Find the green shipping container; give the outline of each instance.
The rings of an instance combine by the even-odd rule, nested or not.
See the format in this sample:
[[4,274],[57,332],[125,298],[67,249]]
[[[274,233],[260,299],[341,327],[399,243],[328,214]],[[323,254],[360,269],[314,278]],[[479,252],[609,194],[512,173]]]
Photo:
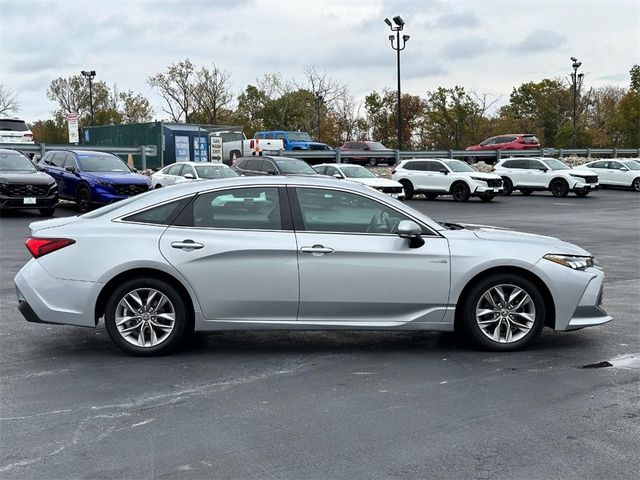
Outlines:
[[[163,160],[162,139],[162,122],[149,122],[151,123],[129,124],[87,127],[83,129],[83,144],[88,146],[92,145],[105,147],[114,146],[148,146],[155,151],[155,155],[147,153],[146,158],[147,168],[159,168],[164,164]],[[135,168],[142,169],[142,160],[140,154],[134,154],[133,159]],[[119,155],[126,163],[128,156],[126,155]]]

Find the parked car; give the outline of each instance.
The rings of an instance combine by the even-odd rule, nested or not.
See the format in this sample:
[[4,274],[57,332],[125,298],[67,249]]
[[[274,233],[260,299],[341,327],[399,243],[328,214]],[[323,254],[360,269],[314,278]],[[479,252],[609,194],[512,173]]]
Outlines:
[[38,209],[42,216],[52,216],[58,203],[58,190],[55,180],[45,173],[39,172],[28,158],[20,152],[10,149],[0,148],[0,210],[17,209]]
[[578,167],[574,167],[575,170],[586,168],[593,171],[598,175],[600,187],[609,186],[629,187],[640,193],[640,163],[633,159],[618,159],[616,160],[601,160],[590,162]]
[[179,162],[167,166],[155,173],[151,177],[151,186],[155,189],[192,180],[225,178],[239,176],[236,172],[226,165],[221,163],[203,162]]
[[284,149],[283,140],[271,138],[267,139],[253,139],[247,140],[243,132],[231,130],[215,131],[209,134],[210,152],[211,161],[220,161],[228,165],[233,165],[234,161],[241,157],[259,153],[270,154],[276,153]]
[[112,154],[94,151],[69,149],[47,152],[38,164],[38,168],[50,175],[57,181],[60,198],[75,201],[80,211],[85,213],[95,205],[102,205],[118,201],[149,190],[151,183],[149,177],[133,173],[125,163],[118,157]]
[[584,197],[594,190],[599,189],[598,176],[594,171],[584,168],[573,169],[559,160],[553,158],[540,157],[523,159],[509,158],[501,160],[490,170],[503,178],[505,196],[509,195],[515,190],[519,190],[524,195],[529,195],[535,191],[550,191],[556,197],[566,197],[570,191],[580,197]]
[[[353,141],[349,142],[345,142],[340,148],[341,151],[347,153],[353,153],[354,151],[373,152],[391,152],[391,150],[386,148],[384,145],[379,142],[369,141]],[[372,157],[344,156],[345,160],[351,163],[361,163],[368,164],[372,166],[376,166],[380,163],[386,163],[392,166],[395,162],[395,157]]]
[[404,199],[403,185],[391,179],[380,178],[367,169],[359,165],[339,164],[322,164],[314,166],[313,169],[320,174],[325,175],[332,176],[339,179],[346,179],[360,183],[386,194],[394,198]]
[[306,132],[292,131],[262,131],[254,134],[254,139],[265,140],[275,139],[283,141],[284,150],[290,151],[295,150],[331,150],[331,146],[320,142],[314,141],[310,135]]
[[298,159],[285,157],[267,156],[252,156],[239,159],[234,165],[233,168],[237,173],[244,176],[267,175],[317,175],[316,171],[305,162]]
[[11,119],[5,118],[0,120],[0,143],[27,143],[34,144],[34,137],[32,132],[24,120],[18,119]]
[[[476,145],[472,145],[466,148],[467,151],[507,150],[515,150],[540,149],[540,143],[537,137],[532,134],[507,134],[498,136],[491,137]],[[494,163],[494,159],[487,159],[485,163]],[[469,160],[474,161],[479,160],[475,157],[468,157]]]
[[478,172],[463,161],[448,159],[432,159],[428,160],[416,159],[402,160],[393,170],[391,178],[401,183],[404,189],[405,199],[409,200],[416,194],[423,193],[430,201],[441,195],[451,195],[457,201],[468,201],[471,196],[477,196],[483,201],[487,202],[503,192],[502,180],[498,175]]
[[[612,319],[600,306],[604,273],[587,250],[554,238],[485,227],[436,222],[405,204],[357,183],[320,176],[228,178],[213,182],[189,182],[135,197],[80,216],[31,223],[26,245],[33,257],[15,276],[19,309],[28,321],[94,327],[102,316],[112,342],[132,355],[155,355],[168,352],[192,330],[291,330],[464,330],[479,346],[496,351],[518,350],[532,344],[545,325],[561,332],[604,324]],[[332,208],[315,203],[320,195]],[[257,207],[244,199],[264,199]]]

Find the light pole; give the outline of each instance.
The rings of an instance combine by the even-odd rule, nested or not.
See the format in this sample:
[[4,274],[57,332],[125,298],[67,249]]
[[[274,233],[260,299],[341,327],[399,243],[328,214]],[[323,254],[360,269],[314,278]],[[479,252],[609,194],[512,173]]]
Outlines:
[[90,103],[90,116],[91,124],[93,124],[93,109],[92,86],[92,81],[96,74],[95,70],[84,70],[80,72],[84,77],[88,79],[89,83]]
[[583,73],[578,74],[577,72],[579,67],[581,66],[581,62],[578,61],[576,57],[571,57],[573,72],[571,75],[572,80],[573,92],[573,122],[572,139],[573,149],[577,148],[577,131],[576,127],[577,115],[577,103],[578,93],[582,83],[584,75]]
[[321,110],[322,102],[324,101],[324,97],[320,93],[316,93],[316,104],[317,122],[316,141],[319,141],[321,126]]
[[400,31],[402,31],[405,23],[400,16],[395,16],[393,19],[394,26],[388,18],[385,18],[385,22],[396,35],[389,35],[389,39],[392,47],[397,53],[397,135],[398,149],[402,150],[402,138],[401,95],[401,81],[400,58],[400,51],[404,50],[406,43],[410,37],[409,35],[402,35],[402,46],[400,40]]

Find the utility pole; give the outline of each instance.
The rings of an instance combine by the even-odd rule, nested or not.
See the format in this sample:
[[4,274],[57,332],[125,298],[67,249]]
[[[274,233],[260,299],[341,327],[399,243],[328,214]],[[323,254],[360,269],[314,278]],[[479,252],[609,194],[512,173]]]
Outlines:
[[391,43],[391,47],[396,51],[397,57],[397,136],[398,150],[402,150],[402,120],[401,97],[401,80],[400,57],[400,51],[404,50],[406,43],[410,37],[409,35],[402,35],[402,45],[400,40],[400,31],[402,31],[405,23],[399,15],[392,18],[395,25],[395,27],[388,18],[385,18],[385,22],[396,35],[389,35],[389,39]]

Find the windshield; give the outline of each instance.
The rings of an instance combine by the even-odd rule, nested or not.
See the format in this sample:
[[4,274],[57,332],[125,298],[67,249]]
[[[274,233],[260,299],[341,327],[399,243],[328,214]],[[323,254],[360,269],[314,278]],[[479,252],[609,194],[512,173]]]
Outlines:
[[366,168],[359,166],[344,166],[340,168],[346,178],[378,178],[373,173],[369,172]]
[[371,150],[386,150],[387,148],[382,144],[378,142],[367,142],[366,144],[369,148]]
[[25,156],[17,152],[7,151],[0,152],[0,171],[21,172],[35,172],[36,168],[34,166]]
[[467,164],[461,161],[457,160],[445,160],[444,163],[454,172],[477,172]]
[[78,158],[81,171],[92,172],[130,172],[130,171],[126,164],[116,156],[110,155],[80,154],[79,153]]
[[559,160],[553,159],[544,159],[544,162],[553,170],[568,170],[571,168]]
[[631,170],[640,170],[640,163],[639,163],[636,161],[626,161],[624,162],[623,162],[625,166],[629,168]]
[[219,137],[222,139],[223,143],[241,140],[245,140],[244,134],[240,132],[223,132],[213,135]]
[[229,168],[218,166],[203,165],[201,166],[195,166],[196,171],[199,178],[208,179],[212,179],[234,177],[239,176],[236,172]]
[[288,140],[299,141],[311,142],[313,141],[309,134],[306,132],[287,132]]
[[273,159],[277,166],[280,172],[286,174],[306,174],[317,175],[317,172],[311,168],[308,164],[303,161],[296,159]]

